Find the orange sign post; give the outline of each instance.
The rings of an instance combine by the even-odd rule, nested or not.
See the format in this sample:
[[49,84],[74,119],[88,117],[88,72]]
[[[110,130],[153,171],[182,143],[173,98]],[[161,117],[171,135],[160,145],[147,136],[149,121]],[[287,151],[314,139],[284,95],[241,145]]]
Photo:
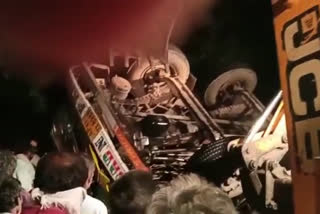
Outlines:
[[294,190],[295,214],[320,214],[320,30],[319,26],[320,22],[320,0],[272,0],[274,15],[274,22],[280,73],[281,84],[283,90],[285,111],[287,123],[288,137],[290,145],[290,151],[292,159],[292,171]]

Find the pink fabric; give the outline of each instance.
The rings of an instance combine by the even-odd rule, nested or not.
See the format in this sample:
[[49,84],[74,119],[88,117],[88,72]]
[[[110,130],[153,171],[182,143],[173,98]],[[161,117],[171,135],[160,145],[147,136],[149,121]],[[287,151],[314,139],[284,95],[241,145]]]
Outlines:
[[25,191],[24,189],[21,193],[21,194],[23,201],[23,206],[30,206],[34,205],[34,202],[33,201],[30,193]]
[[47,209],[41,209],[41,207],[39,206],[31,206],[27,207],[23,207],[22,212],[21,214],[68,214],[67,211],[64,210],[60,208],[56,207],[51,207]]

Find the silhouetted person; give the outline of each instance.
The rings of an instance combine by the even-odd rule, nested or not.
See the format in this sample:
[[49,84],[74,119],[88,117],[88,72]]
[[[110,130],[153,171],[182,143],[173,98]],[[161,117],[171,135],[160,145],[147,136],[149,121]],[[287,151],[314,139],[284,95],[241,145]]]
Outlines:
[[152,194],[156,191],[156,185],[152,178],[151,174],[147,172],[143,171],[134,170],[127,173],[120,178],[111,186],[110,191],[111,198],[110,200],[111,210],[112,214],[144,214],[147,207],[151,201]]

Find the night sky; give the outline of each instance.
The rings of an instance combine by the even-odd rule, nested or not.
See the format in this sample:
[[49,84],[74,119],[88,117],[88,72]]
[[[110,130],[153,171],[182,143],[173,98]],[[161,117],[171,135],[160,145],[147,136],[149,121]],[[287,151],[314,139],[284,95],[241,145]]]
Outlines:
[[[182,48],[190,61],[192,73],[198,78],[197,94],[202,97],[207,85],[216,77],[231,66],[238,65],[245,65],[255,70],[258,75],[258,87],[256,91],[257,96],[265,103],[269,101],[279,88],[278,72],[272,21],[272,15],[271,11],[270,0],[222,0],[211,12],[211,19],[208,24],[199,29],[190,37],[188,41]],[[21,77],[18,77],[12,74],[8,75],[4,72],[16,69],[9,66],[2,66],[0,76],[0,84],[1,112],[0,127],[1,145],[13,145],[22,141],[28,141],[33,138],[43,143],[50,143],[49,131],[51,126],[52,119],[56,111],[67,99],[63,83],[59,77],[56,81],[45,87],[40,88],[35,86]],[[65,68],[54,68],[60,74]],[[46,65],[45,68],[49,68],[52,65]],[[16,67],[21,70],[21,65]]]
[[269,0],[263,0],[259,1],[251,0],[224,0],[212,10],[212,16],[210,24],[197,31],[192,37],[184,49],[189,59],[192,71],[198,78],[198,85],[202,92],[211,81],[221,73],[233,66],[243,65],[252,68],[258,75],[258,86],[256,92],[257,96],[265,102],[269,101],[279,88],[278,72],[276,51],[273,28],[271,5]]

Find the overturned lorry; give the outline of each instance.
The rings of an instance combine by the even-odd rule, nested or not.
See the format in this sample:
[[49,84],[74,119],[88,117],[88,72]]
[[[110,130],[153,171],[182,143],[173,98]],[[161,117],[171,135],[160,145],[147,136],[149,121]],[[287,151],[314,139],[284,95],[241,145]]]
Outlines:
[[[66,140],[71,145],[74,152],[83,151],[91,152],[95,159],[99,174],[106,179],[115,180],[130,170],[137,169],[150,171],[157,182],[166,183],[179,174],[187,172],[196,172],[218,185],[233,199],[238,209],[263,209],[275,211],[279,209],[275,186],[279,183],[287,185],[291,184],[290,170],[281,163],[288,151],[288,145],[285,140],[286,133],[282,106],[277,108],[281,99],[281,92],[267,108],[253,95],[257,82],[256,74],[251,69],[243,67],[235,67],[216,78],[208,87],[202,100],[193,92],[197,80],[190,72],[188,60],[178,48],[170,45],[167,64],[153,57],[139,56],[112,55],[106,64],[85,63],[71,67],[69,73],[71,104],[75,109],[76,124],[62,119],[56,120],[52,133],[59,150],[67,150]],[[117,57],[122,59],[122,65],[117,67],[115,61]]]

